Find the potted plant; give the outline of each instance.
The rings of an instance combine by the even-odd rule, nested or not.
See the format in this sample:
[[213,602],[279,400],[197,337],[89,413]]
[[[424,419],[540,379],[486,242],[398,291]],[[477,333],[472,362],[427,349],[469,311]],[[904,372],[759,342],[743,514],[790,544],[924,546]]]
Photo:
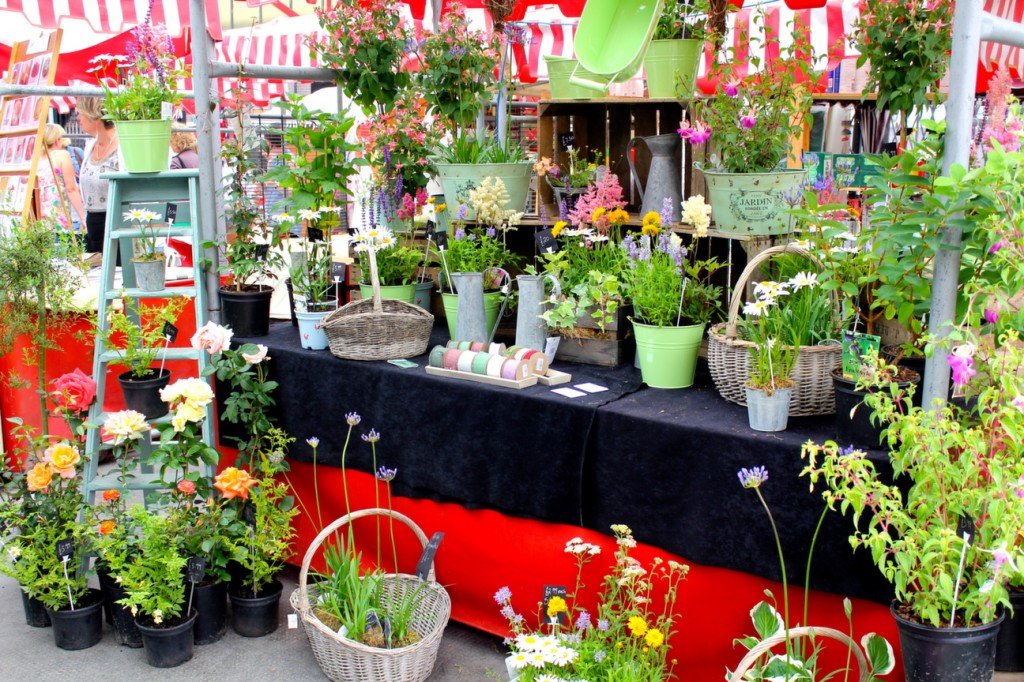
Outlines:
[[583,578],[585,567],[602,554],[603,547],[574,538],[566,543],[565,552],[573,557],[577,567],[577,581],[572,590],[561,593],[545,590],[545,598],[541,606],[541,622],[534,628],[512,605],[513,594],[507,586],[499,589],[494,596],[511,628],[510,653],[506,660],[511,679],[520,682],[545,679],[555,674],[562,679],[615,680],[624,679],[650,681],[668,679],[670,644],[676,622],[674,610],[679,588],[689,570],[688,565],[657,559],[648,567],[629,555],[635,542],[628,526],[617,524],[610,526],[615,538],[614,562],[602,580],[603,587],[595,599],[584,592]]
[[[806,27],[796,23],[793,27],[794,41],[783,49],[778,59],[767,61],[752,56],[750,62],[756,73],[744,79],[732,78],[734,63],[718,64],[715,68],[720,81],[713,97],[701,101],[695,109],[692,121],[683,121],[678,133],[693,146],[711,142],[713,150],[706,165],[695,164],[704,176],[718,231],[730,234],[783,234],[792,230],[785,197],[801,185],[806,174],[801,170],[778,170],[777,166],[791,156],[790,140],[802,134],[804,121],[810,114],[811,97],[808,64],[812,62],[803,51],[810,50]],[[765,22],[763,11],[755,11],[753,20],[763,28]]]
[[166,407],[159,399],[159,391],[170,382],[170,370],[163,367],[156,368],[152,366],[161,349],[170,345],[165,325],[173,325],[186,303],[185,298],[169,298],[144,307],[137,298],[125,297],[123,307],[119,309],[111,308],[104,324],[97,329],[97,341],[103,352],[111,352],[117,357],[110,361],[110,365],[123,367],[127,370],[118,376],[127,407],[143,414],[149,419],[154,419],[166,414]]
[[544,178],[553,191],[561,220],[567,220],[569,213],[573,210],[580,195],[584,194],[597,179],[599,167],[598,163],[579,158],[579,149],[571,146],[567,151],[566,163],[564,168],[547,157],[543,157],[533,166],[537,176]]
[[[424,260],[424,254],[417,249],[399,243],[392,239],[391,243],[382,243],[381,248],[376,252],[377,268],[381,291],[381,298],[391,298],[413,303],[415,298],[416,290],[414,279]],[[360,293],[364,299],[372,296],[372,286],[369,281],[369,268],[368,255],[364,250],[358,253],[361,271],[363,275],[360,284]]]
[[93,60],[96,65],[93,70],[105,92],[105,119],[114,121],[126,170],[133,173],[159,172],[167,170],[173,108],[181,102],[182,97],[178,90],[178,81],[188,75],[187,70],[179,66],[171,38],[163,24],[153,24],[148,15],[146,21],[132,30],[132,39],[128,45],[129,57],[102,55]]
[[699,194],[684,202],[682,219],[698,228],[687,249],[678,237],[651,223],[640,236],[629,235],[623,239],[622,247],[627,252],[628,262],[622,274],[628,298],[632,301],[634,312],[632,320],[636,338],[641,371],[645,383],[654,388],[682,388],[692,385],[697,356],[705,327],[720,311],[722,288],[712,282],[711,277],[722,266],[715,258],[697,259],[699,232],[706,229],[709,220],[707,206]]
[[891,481],[864,452],[834,442],[805,444],[802,455],[808,462],[804,472],[814,485],[823,484],[822,494],[829,507],[851,512],[856,528],[850,539],[852,546],[867,548],[882,572],[896,590],[892,610],[900,630],[907,680],[984,680],[992,677],[995,641],[1003,609],[1009,604],[1007,586],[1024,538],[1024,495],[1017,494],[1024,477],[1024,462],[1015,433],[1022,414],[1017,404],[1018,369],[1023,361],[1018,335],[1011,330],[1002,337],[999,351],[959,361],[958,382],[971,383],[971,372],[977,371],[986,379],[979,388],[976,410],[913,407],[906,411],[890,396],[882,391],[868,400],[879,417],[891,422],[885,436],[896,481]]
[[[10,459],[4,458],[3,472],[5,481],[0,499],[0,525],[5,527],[0,572],[18,581],[25,595],[26,616],[29,624],[38,627],[53,624],[55,646],[69,650],[89,648],[102,638],[102,596],[99,591],[90,589],[80,561],[93,550],[88,525],[79,521],[79,512],[84,503],[81,487],[82,409],[61,409],[71,434],[70,438],[41,435],[37,429],[27,426],[18,418],[9,418],[14,426],[13,435],[18,444]],[[30,608],[34,605],[45,607],[46,622]]]
[[461,133],[449,143],[436,148],[431,158],[444,194],[446,204],[457,209],[465,208],[464,220],[476,220],[476,214],[468,195],[477,188],[481,178],[490,177],[500,179],[506,188],[507,196],[498,209],[523,212],[534,166],[526,160],[521,148],[498,139],[495,134],[485,130],[478,133]]
[[790,302],[789,295],[798,296],[803,288],[812,286],[813,278],[805,272],[786,282],[762,281],[754,286],[755,299],[744,306],[743,338],[750,342],[748,379],[745,384],[749,424],[752,429],[760,431],[784,431],[788,420],[789,405],[795,383],[790,377],[799,354],[799,344],[794,343],[790,327],[805,324],[808,320],[803,317],[794,318],[787,316],[783,306]]
[[[81,247],[72,233],[55,229],[51,220],[21,222],[0,233],[0,336],[0,353],[11,353],[23,336],[29,340],[24,365],[34,368],[34,382],[39,401],[39,425],[44,436],[50,433],[50,412],[47,400],[47,351],[60,348],[54,340],[63,337],[84,309],[76,302],[76,295],[85,285],[82,273],[75,265],[81,258]],[[4,376],[4,381],[13,386],[21,382],[20,377]]]
[[649,98],[666,98],[689,97],[693,92],[698,63],[704,44],[704,19],[709,9],[707,1],[683,2],[676,0],[667,0],[664,4],[653,35],[644,58],[644,68]]
[[[307,236],[301,240],[302,252],[292,252],[292,265],[290,271],[291,286],[295,300],[295,314],[299,324],[299,330],[302,347],[320,351],[328,347],[327,338],[320,325],[322,319],[330,312],[337,308],[336,285],[332,272],[333,252],[331,241],[312,239]],[[321,214],[317,210],[302,209],[300,215],[308,225],[318,221]]]
[[[269,330],[270,306],[273,288],[269,283],[278,277],[285,264],[284,253],[279,245],[288,235],[290,224],[286,221],[271,219],[267,211],[270,207],[260,207],[246,189],[259,178],[258,158],[250,152],[260,144],[255,133],[240,122],[234,135],[225,139],[221,147],[221,157],[230,171],[222,193],[226,230],[224,241],[203,246],[218,248],[223,257],[218,263],[218,271],[230,273],[231,281],[219,289],[223,321],[241,337],[265,336]],[[239,111],[239,121],[244,120],[244,111]]]
[[[442,263],[442,296],[451,337],[456,339],[458,305],[460,292],[456,280],[474,274],[480,277],[483,292],[485,339],[495,327],[502,296],[508,294],[509,277],[506,269],[517,263],[517,258],[505,246],[507,231],[516,230],[523,212],[505,208],[508,195],[503,180],[495,177],[485,177],[479,187],[472,189],[468,198],[469,204],[478,214],[477,227],[467,228],[464,223],[469,210],[466,205],[460,205],[452,222],[453,231],[439,249]],[[474,286],[469,282],[474,276],[467,279],[467,286]]]
[[143,208],[134,208],[123,213],[122,220],[129,223],[137,224],[140,234],[139,238],[134,242],[135,252],[131,260],[135,272],[136,284],[140,290],[149,292],[163,290],[165,283],[165,263],[164,254],[157,250],[157,238],[153,222],[161,218],[160,214]]

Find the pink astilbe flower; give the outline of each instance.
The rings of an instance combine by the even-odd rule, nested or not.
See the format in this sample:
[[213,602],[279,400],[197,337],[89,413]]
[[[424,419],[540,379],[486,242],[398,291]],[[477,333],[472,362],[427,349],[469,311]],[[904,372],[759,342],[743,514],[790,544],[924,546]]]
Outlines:
[[608,211],[624,207],[627,203],[622,199],[623,191],[616,175],[610,172],[606,172],[598,178],[578,200],[574,208],[569,212],[568,219],[573,226],[580,227],[590,224],[595,210],[602,207]]

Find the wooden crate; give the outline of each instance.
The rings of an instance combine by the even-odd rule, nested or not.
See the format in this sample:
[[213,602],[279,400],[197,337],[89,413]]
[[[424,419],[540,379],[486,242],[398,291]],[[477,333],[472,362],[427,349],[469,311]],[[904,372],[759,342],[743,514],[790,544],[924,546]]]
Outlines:
[[598,338],[571,338],[563,337],[560,341],[556,356],[556,360],[611,367],[633,362],[635,354],[635,341],[630,332],[629,337],[604,339]]

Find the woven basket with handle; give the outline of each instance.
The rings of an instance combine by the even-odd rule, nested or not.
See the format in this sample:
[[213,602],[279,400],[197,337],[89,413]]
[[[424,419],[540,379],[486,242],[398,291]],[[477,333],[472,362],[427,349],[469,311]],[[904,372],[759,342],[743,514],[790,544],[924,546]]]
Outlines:
[[402,301],[381,298],[375,251],[368,250],[373,298],[351,302],[326,316],[321,324],[327,336],[330,350],[334,356],[344,359],[372,361],[414,357],[426,352],[434,319],[433,315],[419,306]]
[[[820,266],[816,258],[805,250],[791,245],[781,245],[769,248],[752,258],[739,277],[730,304],[727,322],[715,325],[709,330],[707,356],[710,373],[716,387],[723,398],[738,405],[746,405],[745,384],[749,371],[749,351],[754,344],[737,336],[737,319],[748,281],[758,267],[772,257],[784,253],[799,255]],[[835,409],[835,395],[830,371],[841,364],[841,348],[838,344],[817,346],[800,346],[797,360],[790,376],[796,383],[790,405],[789,416],[807,416],[833,413]]]
[[[803,637],[807,637],[814,641],[821,638],[830,638],[843,643],[850,649],[857,664],[858,670],[857,682],[865,682],[871,669],[870,665],[861,648],[848,635],[835,629],[822,627],[798,627],[789,629],[788,635],[791,640]],[[787,633],[783,632],[766,639],[750,649],[740,662],[737,668],[728,678],[728,682],[742,682],[745,675],[761,657],[771,653],[772,648],[787,641]]]
[[290,597],[291,606],[299,614],[315,657],[326,677],[336,682],[421,682],[429,677],[433,669],[443,633],[451,614],[451,600],[445,589],[437,583],[433,564],[425,583],[415,576],[404,574],[389,574],[384,577],[381,585],[385,600],[394,595],[403,595],[425,586],[422,597],[410,621],[410,629],[420,635],[420,640],[408,646],[391,649],[372,647],[342,636],[324,624],[315,614],[314,606],[319,596],[316,586],[307,584],[309,567],[321,544],[345,525],[359,518],[379,515],[388,516],[408,525],[424,548],[428,541],[422,530],[408,517],[398,512],[381,508],[371,508],[354,512],[341,517],[322,530],[309,546],[302,562],[298,587]]

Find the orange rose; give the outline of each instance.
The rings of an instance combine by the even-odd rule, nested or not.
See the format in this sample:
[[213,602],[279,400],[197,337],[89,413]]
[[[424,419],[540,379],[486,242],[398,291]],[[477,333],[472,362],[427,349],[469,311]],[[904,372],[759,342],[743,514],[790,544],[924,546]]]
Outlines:
[[115,489],[109,489],[104,491],[102,495],[102,500],[109,502],[115,501],[119,499],[121,495],[119,491]]
[[258,481],[250,476],[246,471],[238,469],[234,467],[229,467],[215,477],[215,482],[214,486],[223,494],[226,499],[231,499],[235,497],[239,497],[244,499],[248,499],[248,489],[253,486],[257,485]]
[[99,527],[99,531],[101,535],[106,535],[115,529],[116,525],[114,521],[110,520],[102,521]]
[[47,463],[39,462],[27,473],[26,478],[28,490],[33,492],[38,491],[45,491],[51,483],[54,472]]

